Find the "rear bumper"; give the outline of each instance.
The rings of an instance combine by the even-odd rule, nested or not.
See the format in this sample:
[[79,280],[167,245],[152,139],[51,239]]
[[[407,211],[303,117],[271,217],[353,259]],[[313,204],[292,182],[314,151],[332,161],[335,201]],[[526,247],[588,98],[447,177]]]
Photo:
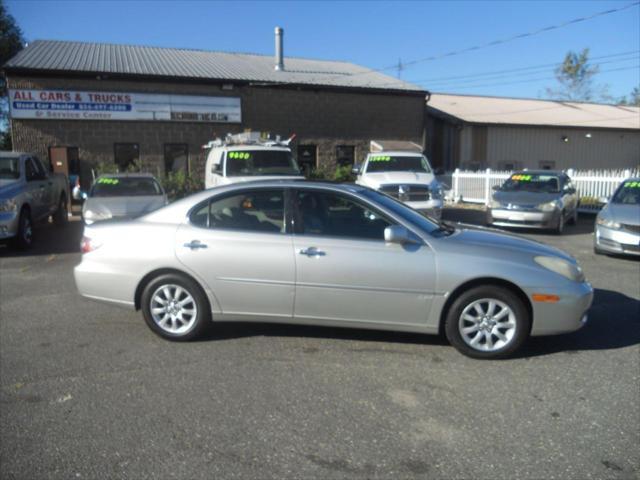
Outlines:
[[487,223],[491,225],[521,228],[533,228],[550,229],[556,227],[559,221],[560,211],[556,210],[547,212],[537,211],[531,211],[504,209],[495,209],[487,208]]
[[532,302],[533,313],[532,336],[551,335],[571,332],[579,329],[587,323],[587,313],[593,300],[593,288],[588,282],[580,283],[566,282],[566,286],[562,288],[555,288],[551,289],[543,287],[534,289],[528,288],[527,293],[531,300],[533,293],[537,293],[557,295],[561,298],[557,303]]
[[636,233],[625,231],[612,229],[598,225],[596,225],[594,236],[594,245],[597,250],[608,253],[640,256],[640,233]]
[[85,297],[96,300],[127,306],[134,308],[134,300],[135,292],[138,282],[138,276],[123,274],[114,270],[107,264],[95,261],[90,259],[91,254],[85,254],[80,264],[74,268],[74,277],[77,288],[80,294]]

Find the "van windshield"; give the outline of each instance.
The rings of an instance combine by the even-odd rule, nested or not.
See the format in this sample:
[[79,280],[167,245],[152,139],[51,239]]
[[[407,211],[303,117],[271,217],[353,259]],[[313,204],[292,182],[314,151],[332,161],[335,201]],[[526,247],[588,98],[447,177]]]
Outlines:
[[237,150],[228,152],[226,158],[226,175],[230,177],[233,176],[257,176],[280,175],[300,175],[300,171],[296,162],[289,151],[268,150],[247,150],[241,151]]
[[373,155],[369,157],[368,163],[366,169],[366,173],[383,172],[407,171],[409,172],[430,173],[431,169],[425,157],[423,156],[394,156],[384,155]]
[[550,174],[541,174],[526,172],[513,174],[500,188],[500,191],[509,192],[515,192],[522,191],[548,193],[560,193],[560,179],[558,175]]
[[19,167],[19,158],[15,157],[0,157],[0,179],[18,179],[20,174]]

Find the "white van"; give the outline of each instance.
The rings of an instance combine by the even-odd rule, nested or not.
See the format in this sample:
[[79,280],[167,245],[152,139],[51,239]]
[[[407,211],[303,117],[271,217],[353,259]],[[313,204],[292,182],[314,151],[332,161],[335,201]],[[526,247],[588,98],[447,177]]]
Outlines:
[[443,206],[443,193],[441,184],[436,180],[434,173],[426,157],[420,153],[407,151],[381,151],[368,154],[366,159],[361,168],[355,167],[354,172],[357,176],[356,183],[365,186],[378,190],[400,200],[411,207],[435,218],[440,219]]
[[204,147],[210,149],[207,156],[205,178],[205,188],[210,188],[221,185],[261,179],[304,179],[288,145],[288,141],[282,142],[278,140],[265,140],[254,134],[239,134],[211,142]]

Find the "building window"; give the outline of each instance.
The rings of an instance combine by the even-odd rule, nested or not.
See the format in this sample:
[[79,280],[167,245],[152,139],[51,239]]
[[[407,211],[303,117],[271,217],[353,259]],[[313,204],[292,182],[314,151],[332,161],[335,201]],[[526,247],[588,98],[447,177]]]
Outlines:
[[336,147],[336,164],[340,167],[349,166],[353,166],[355,162],[355,153],[354,146],[340,145]]
[[545,170],[555,170],[555,165],[556,165],[555,161],[539,161],[539,168]]
[[139,168],[139,145],[136,143],[114,143],[114,160],[120,171],[127,171],[130,167]]
[[181,171],[185,173],[189,173],[188,152],[188,144],[176,144],[172,143],[170,144],[164,144],[164,156],[165,174],[174,173]]
[[317,145],[299,145],[297,152],[297,161],[298,165],[301,169],[304,175],[308,177],[312,171],[317,167]]

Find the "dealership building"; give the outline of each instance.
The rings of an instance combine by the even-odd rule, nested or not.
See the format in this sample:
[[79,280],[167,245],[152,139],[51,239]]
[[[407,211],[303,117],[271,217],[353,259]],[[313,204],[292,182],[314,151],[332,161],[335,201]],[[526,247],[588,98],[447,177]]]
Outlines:
[[3,66],[9,88],[12,142],[15,150],[33,152],[54,165],[68,165],[69,173],[83,173],[100,162],[125,166],[133,163],[157,175],[180,170],[202,175],[205,156],[202,146],[215,138],[248,130],[266,132],[286,138],[295,133],[296,138],[292,145],[299,162],[306,170],[319,165],[347,164],[362,161],[373,140],[405,141],[425,145],[425,91],[404,81],[351,63],[286,57],[282,53],[282,30],[276,29],[274,56],[149,47],[60,41],[34,41]]

